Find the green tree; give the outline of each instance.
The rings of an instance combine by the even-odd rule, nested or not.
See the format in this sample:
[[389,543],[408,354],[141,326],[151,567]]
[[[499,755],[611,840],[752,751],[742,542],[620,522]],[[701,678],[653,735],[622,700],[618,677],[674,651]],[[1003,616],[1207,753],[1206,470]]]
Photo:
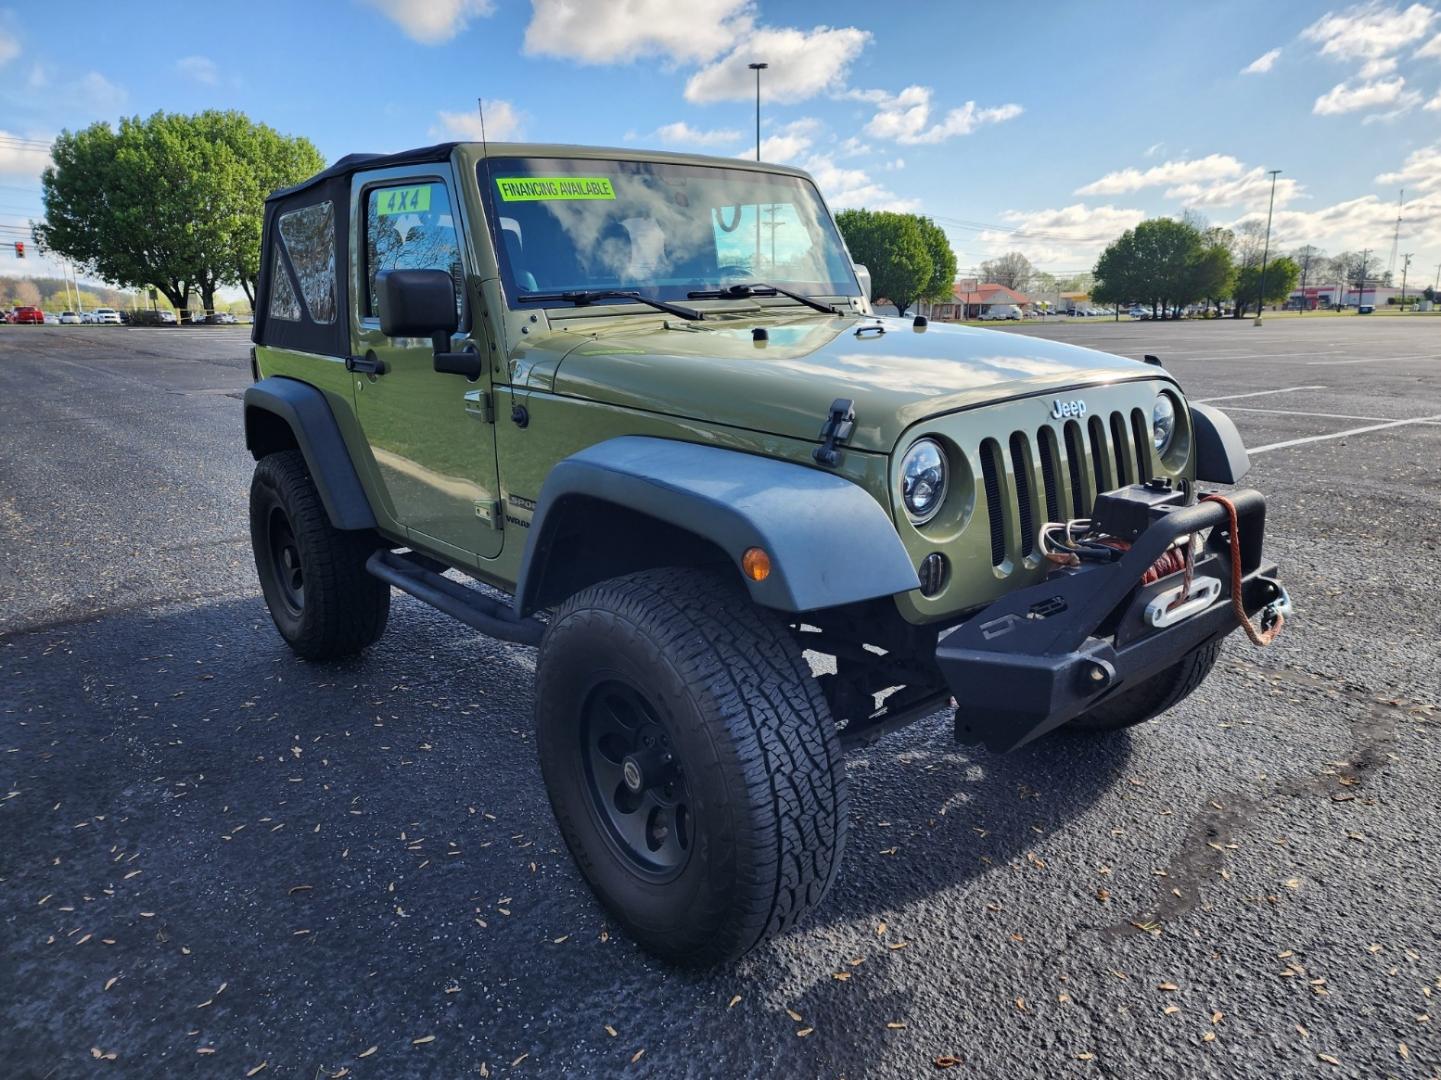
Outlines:
[[1145,220],[1132,230],[1128,230],[1102,253],[1095,270],[1096,283],[1091,295],[1104,303],[1144,302],[1151,306],[1154,318],[1173,309],[1202,298],[1207,278],[1199,269],[1204,249],[1201,234],[1193,223],[1165,218]]
[[[1296,286],[1302,270],[1292,258],[1283,256],[1269,261],[1265,265],[1264,297],[1260,298],[1265,303],[1276,304],[1284,301]],[[1243,268],[1237,273],[1234,294],[1237,317],[1250,307],[1255,307],[1262,287],[1260,263]]]
[[[842,211],[835,218],[853,259],[869,268],[872,282],[872,299],[883,298],[894,304],[900,314],[929,290],[937,261],[916,215],[856,209]],[[946,290],[951,286],[947,279]]]
[[980,265],[979,274],[981,282],[996,283],[1017,291],[1023,292],[1029,289],[1036,274],[1035,268],[1023,253],[1017,252],[1008,252],[992,260],[983,261]]
[[946,233],[928,217],[916,215],[916,221],[931,258],[931,275],[924,292],[919,295],[921,299],[933,301],[950,301],[952,294],[953,286],[957,273],[957,261],[955,252]]
[[62,132],[54,141],[51,164],[41,178],[47,218],[36,230],[42,246],[76,262],[91,275],[132,288],[155,287],[176,309],[184,310],[191,291],[199,293],[204,307],[213,308],[217,287],[237,283],[253,297],[264,196],[273,187],[295,182],[320,168],[323,161],[308,140],[286,138],[236,112],[209,112],[191,116],[157,113],[149,117],[122,119],[117,130],[102,122],[76,132]]

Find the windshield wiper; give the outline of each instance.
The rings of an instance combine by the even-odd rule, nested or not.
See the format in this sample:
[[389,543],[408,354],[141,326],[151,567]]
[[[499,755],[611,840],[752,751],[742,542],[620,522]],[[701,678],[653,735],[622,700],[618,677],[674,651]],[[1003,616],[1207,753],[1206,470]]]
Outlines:
[[569,302],[578,307],[587,305],[602,299],[625,299],[635,301],[689,320],[702,320],[706,317],[702,311],[651,298],[633,290],[597,289],[543,293],[537,292],[519,293],[516,298],[521,302]]
[[841,314],[833,306],[808,296],[767,283],[754,282],[733,284],[723,289],[696,291],[687,293],[688,299],[745,299],[755,296],[780,295],[804,304],[818,311],[832,315]]

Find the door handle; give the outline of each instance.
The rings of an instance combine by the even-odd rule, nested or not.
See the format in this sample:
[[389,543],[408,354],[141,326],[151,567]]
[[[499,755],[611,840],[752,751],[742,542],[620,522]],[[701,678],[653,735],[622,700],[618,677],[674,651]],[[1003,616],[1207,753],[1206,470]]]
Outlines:
[[377,375],[385,374],[388,369],[386,363],[378,357],[373,350],[369,350],[363,357],[347,356],[345,361],[346,371]]

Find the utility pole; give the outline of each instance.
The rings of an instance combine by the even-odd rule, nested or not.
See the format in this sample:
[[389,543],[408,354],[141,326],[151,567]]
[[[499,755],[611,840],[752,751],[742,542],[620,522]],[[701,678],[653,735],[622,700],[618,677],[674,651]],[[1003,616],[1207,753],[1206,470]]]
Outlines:
[[1281,170],[1268,170],[1272,180],[1265,238],[1263,249],[1263,259],[1260,277],[1260,283],[1258,299],[1258,310],[1254,325],[1258,326],[1262,325],[1262,317],[1264,305],[1266,272],[1269,253],[1269,237],[1271,229],[1274,206],[1276,179]]
[[1357,301],[1358,315],[1360,307],[1364,304],[1364,294],[1368,263],[1369,259],[1369,249],[1363,249],[1362,260],[1360,270],[1360,280],[1358,286],[1358,294]]
[[1403,253],[1401,295],[1400,304],[1402,311],[1404,311],[1406,302],[1406,292],[1407,276],[1410,263],[1413,257],[1413,253]]
[[1398,199],[1398,209],[1393,238],[1388,264],[1388,272],[1393,282],[1399,243],[1399,234],[1402,222],[1402,217],[1404,205],[1404,189],[1401,189]]

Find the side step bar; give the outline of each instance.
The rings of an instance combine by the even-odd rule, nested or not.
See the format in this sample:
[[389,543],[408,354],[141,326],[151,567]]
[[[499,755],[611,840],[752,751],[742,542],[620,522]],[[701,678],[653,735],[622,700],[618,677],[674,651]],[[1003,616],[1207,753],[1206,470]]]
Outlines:
[[401,555],[382,550],[372,553],[366,564],[367,572],[490,637],[531,646],[539,645],[546,626],[535,618],[518,618],[508,606],[477,591],[445,577],[435,569],[439,564],[420,555]]

